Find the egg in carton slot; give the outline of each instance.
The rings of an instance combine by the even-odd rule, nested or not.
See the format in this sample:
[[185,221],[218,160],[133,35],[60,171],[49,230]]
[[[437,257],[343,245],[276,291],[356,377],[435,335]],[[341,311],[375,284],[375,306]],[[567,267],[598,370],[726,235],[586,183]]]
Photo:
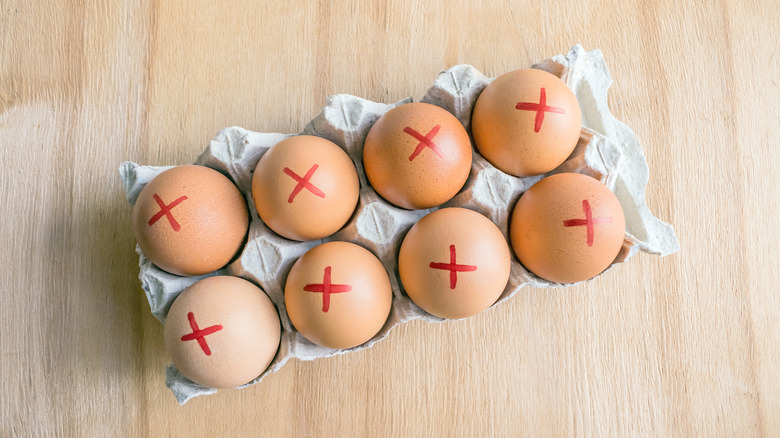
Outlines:
[[[217,170],[230,178],[245,198],[250,212],[250,224],[247,243],[237,259],[222,269],[199,277],[181,277],[163,271],[150,262],[138,247],[140,279],[154,316],[163,323],[169,308],[179,293],[200,279],[215,275],[232,275],[248,280],[264,289],[277,309],[282,323],[281,345],[270,366],[258,377],[242,387],[258,383],[266,375],[279,369],[291,358],[307,361],[369,347],[387,336],[393,327],[414,319],[436,322],[446,321],[422,310],[408,298],[399,280],[397,256],[403,237],[420,218],[439,208],[462,207],[479,212],[496,224],[508,241],[511,210],[521,194],[545,176],[566,172],[586,174],[603,182],[618,198],[626,216],[626,232],[622,248],[610,268],[625,261],[639,251],[662,256],[679,251],[679,246],[672,227],[654,216],[645,203],[645,189],[649,179],[649,170],[639,141],[629,127],[616,119],[609,110],[607,96],[612,80],[601,52],[597,50],[587,52],[577,44],[565,55],[559,55],[532,66],[559,76],[574,93],[582,111],[582,129],[577,146],[565,162],[545,175],[521,178],[509,175],[495,168],[474,149],[470,174],[464,186],[456,196],[441,206],[425,210],[406,210],[386,202],[369,186],[362,164],[362,148],[369,130],[382,115],[394,107],[412,102],[411,97],[392,104],[379,103],[349,95],[334,95],[329,97],[323,110],[300,133],[324,138],[340,146],[355,164],[360,182],[360,194],[356,212],[340,231],[322,240],[303,242],[288,240],[271,231],[258,216],[251,194],[253,172],[263,153],[292,134],[254,132],[238,127],[225,128],[218,133],[194,163]],[[381,330],[365,344],[346,350],[329,349],[310,342],[295,330],[285,309],[284,288],[286,278],[294,262],[310,248],[327,241],[348,241],[366,248],[379,258],[390,275],[393,295],[390,315]],[[420,101],[439,106],[454,115],[471,135],[471,114],[478,96],[492,80],[470,65],[456,65],[441,73]],[[134,204],[141,190],[154,176],[171,167],[147,166],[125,161],[119,168],[129,204]],[[509,282],[494,306],[506,300],[525,286],[544,288],[567,286],[542,279],[525,269],[513,255]],[[182,405],[196,396],[217,392],[187,380],[174,366],[168,366],[165,382]]]

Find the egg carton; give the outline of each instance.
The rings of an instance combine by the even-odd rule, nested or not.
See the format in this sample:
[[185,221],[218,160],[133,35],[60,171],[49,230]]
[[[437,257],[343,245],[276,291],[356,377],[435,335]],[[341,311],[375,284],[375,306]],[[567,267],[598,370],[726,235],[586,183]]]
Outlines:
[[[291,358],[307,361],[369,347],[386,337],[392,328],[415,318],[437,323],[445,319],[428,314],[413,303],[405,293],[399,279],[397,257],[403,237],[418,219],[438,208],[457,206],[477,211],[493,221],[508,240],[508,224],[512,208],[522,193],[545,176],[562,172],[579,172],[599,179],[616,194],[625,212],[626,232],[622,249],[610,268],[640,251],[663,256],[680,250],[672,227],[653,216],[645,203],[644,194],[649,172],[639,141],[633,132],[610,113],[607,102],[607,93],[612,80],[600,50],[587,52],[577,44],[568,54],[556,56],[532,67],[556,74],[573,90],[581,106],[583,126],[578,144],[569,159],[546,175],[520,178],[503,173],[488,162],[474,149],[470,176],[459,193],[442,206],[426,210],[407,210],[396,207],[378,196],[367,181],[362,165],[362,147],[368,131],[377,119],[392,108],[413,101],[408,98],[392,104],[379,103],[349,95],[330,95],[322,112],[309,123],[300,134],[314,135],[330,140],[345,150],[356,166],[361,186],[358,207],[345,227],[333,235],[318,241],[298,242],[285,239],[271,231],[259,217],[252,201],[252,176],[257,163],[268,149],[291,134],[253,132],[239,127],[226,128],[219,132],[195,163],[213,168],[230,177],[247,200],[251,217],[247,243],[237,259],[224,268],[204,276],[182,277],[162,271],[150,262],[138,247],[140,279],[154,316],[164,323],[168,309],[180,292],[198,280],[213,275],[231,275],[246,279],[262,287],[278,310],[282,326],[281,344],[275,358],[264,373],[243,387],[260,382],[267,374],[277,371]],[[293,263],[309,249],[321,243],[334,240],[353,242],[370,250],[381,260],[390,276],[393,294],[392,310],[382,329],[369,341],[352,349],[336,350],[313,344],[295,330],[284,306],[284,283]],[[480,93],[492,80],[470,65],[457,65],[440,73],[421,101],[442,107],[454,115],[471,135],[470,122],[472,109]],[[128,203],[134,204],[142,188],[159,173],[171,167],[145,166],[125,161],[119,170],[126,189]],[[494,306],[508,299],[524,286],[543,288],[567,286],[542,279],[525,269],[513,255],[509,282]],[[181,405],[196,396],[217,392],[190,381],[171,365],[166,372],[166,383]]]

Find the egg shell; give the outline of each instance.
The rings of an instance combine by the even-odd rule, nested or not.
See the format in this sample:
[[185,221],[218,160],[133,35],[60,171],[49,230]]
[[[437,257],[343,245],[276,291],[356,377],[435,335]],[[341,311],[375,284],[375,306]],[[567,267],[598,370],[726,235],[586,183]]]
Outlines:
[[504,291],[510,275],[511,259],[509,247],[505,238],[496,225],[483,215],[465,208],[444,208],[431,213],[421,219],[412,227],[403,240],[399,254],[399,274],[405,291],[416,304],[428,313],[444,318],[458,319],[476,315],[492,305]]
[[617,256],[623,244],[625,233],[625,220],[623,211],[618,199],[603,183],[589,176],[576,173],[561,173],[544,178],[535,184],[520,197],[513,211],[510,226],[510,235],[513,249],[519,260],[526,268],[541,278],[560,283],[572,283],[590,279],[605,270]]
[[214,276],[198,281],[183,291],[172,304],[165,323],[164,334],[166,348],[174,363],[181,373],[192,381],[207,387],[222,388],[236,387],[249,382],[261,374],[268,366],[275,356],[280,343],[281,329],[280,319],[272,302],[262,290],[248,281],[236,277]]
[[479,96],[472,114],[472,132],[476,148],[489,162],[499,169],[512,175],[522,177],[537,175],[549,172],[564,162],[574,150],[581,132],[582,116],[578,102],[574,94],[560,78],[546,71],[534,69],[522,69],[506,73],[489,84]]
[[356,168],[346,152],[337,145],[318,136],[299,135],[281,141],[264,154],[258,163],[252,179],[252,194],[259,216],[268,227],[285,238],[301,241],[316,240],[329,236],[342,228],[352,215],[357,205],[359,193],[359,182]]
[[446,110],[434,105],[425,103],[408,103],[390,110],[377,120],[367,135],[363,152],[363,163],[368,180],[377,193],[389,202],[406,209],[424,209],[440,205],[455,196],[467,180],[470,170],[472,158],[472,149],[468,134],[459,120]]
[[142,251],[159,268],[177,275],[197,276],[211,272],[224,266],[232,260],[242,249],[249,225],[249,217],[246,202],[237,188],[226,176],[208,167],[193,165],[184,165],[169,169],[159,174],[142,189],[134,206],[132,223],[135,236]]
[[384,267],[377,257],[363,247],[347,242],[334,241],[322,244],[311,249],[296,261],[287,278],[284,295],[287,312],[296,330],[307,339],[319,345],[335,349],[345,349],[360,345],[372,338],[384,325],[390,313],[392,301],[391,283]]

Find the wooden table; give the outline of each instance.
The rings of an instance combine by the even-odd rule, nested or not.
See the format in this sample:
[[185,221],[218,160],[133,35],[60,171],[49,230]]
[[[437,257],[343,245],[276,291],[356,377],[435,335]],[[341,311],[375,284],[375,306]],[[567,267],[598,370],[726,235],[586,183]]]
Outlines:
[[[777,71],[780,9],[775,1],[669,2],[619,1],[553,2],[359,2],[145,1],[87,2],[2,0],[0,10],[0,127],[1,189],[0,436],[114,436],[118,435],[303,436],[778,436],[780,429],[780,274],[777,259],[780,88]],[[615,81],[610,94],[611,108],[641,139],[651,172],[646,198],[653,213],[675,226],[683,251],[665,258],[642,254],[592,282],[563,290],[524,289],[509,301],[470,319],[440,324],[413,322],[400,327],[371,349],[312,362],[293,361],[251,388],[197,398],[180,407],[164,383],[165,354],[161,324],[153,318],[140,286],[128,205],[116,169],[123,160],[159,165],[191,163],[220,128],[235,125],[262,132],[299,132],[333,93],[349,93],[384,103],[422,95],[440,70],[465,62],[492,76],[563,53],[576,43],[602,49]]]

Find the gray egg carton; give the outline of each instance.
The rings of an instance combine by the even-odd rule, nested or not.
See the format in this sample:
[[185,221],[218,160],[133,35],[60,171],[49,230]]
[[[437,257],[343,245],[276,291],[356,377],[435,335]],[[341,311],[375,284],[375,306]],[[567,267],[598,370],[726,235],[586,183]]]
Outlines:
[[[252,201],[251,184],[254,168],[261,157],[269,148],[293,134],[259,133],[236,127],[225,128],[217,134],[195,163],[218,170],[231,178],[245,197],[251,214],[248,242],[239,257],[223,269],[198,277],[181,277],[164,272],[151,263],[138,248],[141,282],[153,314],[163,323],[171,304],[181,291],[200,279],[213,275],[232,275],[247,279],[260,286],[269,296],[278,310],[283,329],[278,353],[266,371],[247,385],[258,383],[266,375],[279,369],[292,357],[307,361],[369,347],[387,336],[393,327],[416,318],[437,323],[444,320],[422,311],[406,296],[399,279],[396,259],[403,236],[417,220],[437,208],[458,206],[477,211],[492,220],[507,238],[511,210],[521,194],[544,176],[517,178],[499,171],[474,150],[470,175],[464,187],[455,197],[440,207],[413,211],[398,208],[379,197],[367,182],[362,165],[362,149],[367,133],[376,120],[393,107],[410,102],[411,98],[391,104],[378,103],[349,95],[329,96],[323,110],[300,132],[330,140],[345,150],[357,168],[361,189],[357,210],[343,229],[323,240],[308,242],[290,241],[272,232],[259,217]],[[626,260],[639,251],[663,256],[680,250],[672,227],[653,216],[645,203],[644,195],[649,173],[639,141],[633,132],[610,113],[607,102],[607,93],[612,80],[600,51],[587,52],[578,44],[567,54],[554,57],[534,66],[557,75],[573,90],[581,106],[583,126],[579,142],[571,156],[550,174],[565,172],[583,173],[601,180],[618,196],[626,216],[626,233],[623,247],[611,267]],[[284,283],[292,265],[307,250],[323,242],[335,240],[349,241],[367,248],[381,260],[390,275],[393,292],[392,311],[382,329],[368,342],[352,349],[334,350],[311,343],[295,330],[286,312],[283,293]],[[471,112],[478,96],[491,80],[472,66],[458,65],[440,73],[421,101],[442,107],[454,115],[470,133]],[[126,189],[128,203],[134,204],[142,188],[156,175],[170,167],[153,167],[124,162],[119,170]],[[508,299],[524,286],[557,287],[565,285],[544,280],[527,271],[514,257],[509,282],[494,306]],[[196,396],[217,391],[195,384],[180,374],[174,366],[167,368],[167,384],[181,404]]]

